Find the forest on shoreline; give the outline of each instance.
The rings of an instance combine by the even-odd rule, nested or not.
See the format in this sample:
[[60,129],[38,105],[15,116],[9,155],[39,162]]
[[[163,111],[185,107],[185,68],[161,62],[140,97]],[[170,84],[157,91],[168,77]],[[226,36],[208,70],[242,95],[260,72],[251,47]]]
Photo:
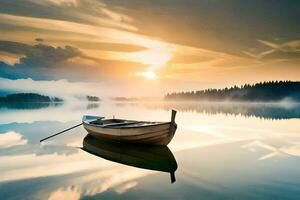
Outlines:
[[170,93],[165,95],[164,99],[174,101],[188,100],[195,101],[238,101],[261,102],[273,102],[287,100],[293,101],[300,102],[300,82],[294,81],[271,81],[269,82],[262,82],[251,85],[250,84],[246,84],[239,87],[237,86],[221,89],[210,89],[194,91],[178,92]]
[[2,97],[0,97],[0,103],[20,103],[18,102],[27,103],[40,103],[59,102],[63,102],[63,99],[56,97],[51,97],[34,93],[18,93],[14,94],[10,94],[6,96]]

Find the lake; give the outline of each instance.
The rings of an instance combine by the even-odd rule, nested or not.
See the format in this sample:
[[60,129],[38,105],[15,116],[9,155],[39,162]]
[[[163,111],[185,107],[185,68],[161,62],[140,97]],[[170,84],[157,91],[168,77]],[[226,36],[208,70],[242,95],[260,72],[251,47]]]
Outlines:
[[[98,104],[68,103],[60,105],[10,106],[0,108],[0,193],[1,199],[47,199],[51,200],[60,199],[164,199],[240,199],[265,200],[300,199],[300,104],[278,104],[208,103],[118,102],[111,102],[107,101]],[[157,121],[170,121],[172,107],[178,110],[176,121],[178,128],[174,138],[167,148],[155,148],[144,151],[140,148],[123,149],[105,144],[97,147],[102,157],[82,149],[85,141],[91,145],[85,138],[87,132],[81,127],[77,128],[41,143],[38,140],[54,133],[80,123],[82,115],[87,114],[121,118]],[[169,170],[174,171],[175,180],[171,181]]]

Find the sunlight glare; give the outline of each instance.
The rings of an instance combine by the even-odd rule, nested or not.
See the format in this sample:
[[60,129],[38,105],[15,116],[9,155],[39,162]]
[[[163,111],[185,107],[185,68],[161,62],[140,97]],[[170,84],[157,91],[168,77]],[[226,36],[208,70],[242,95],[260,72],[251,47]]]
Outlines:
[[148,79],[152,80],[156,78],[156,73],[152,71],[145,71],[147,72],[143,72],[142,75]]
[[130,53],[126,55],[126,59],[132,61],[142,63],[149,66],[152,70],[155,69],[162,67],[169,61],[172,59],[173,55],[172,49],[164,43],[162,42],[156,41],[151,45],[146,47],[149,49],[142,51]]

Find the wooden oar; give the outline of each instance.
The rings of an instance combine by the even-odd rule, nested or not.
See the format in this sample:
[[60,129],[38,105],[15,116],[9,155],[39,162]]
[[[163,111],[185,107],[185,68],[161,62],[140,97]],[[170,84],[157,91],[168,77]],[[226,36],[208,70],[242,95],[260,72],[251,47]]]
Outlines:
[[77,127],[82,125],[84,123],[81,123],[72,127],[59,132],[55,134],[54,134],[42,139],[42,140],[39,141],[42,142],[48,139],[58,135],[65,132]]

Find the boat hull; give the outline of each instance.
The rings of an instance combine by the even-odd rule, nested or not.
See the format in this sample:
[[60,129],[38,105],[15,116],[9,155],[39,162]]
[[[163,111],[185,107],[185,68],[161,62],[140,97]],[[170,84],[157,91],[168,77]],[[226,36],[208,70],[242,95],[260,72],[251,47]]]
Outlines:
[[168,145],[172,139],[176,130],[177,126],[176,124],[172,124],[170,123],[157,124],[149,126],[141,127],[137,127],[120,129],[108,128],[96,127],[92,125],[88,124],[83,125],[87,132],[94,137],[105,140],[111,140],[116,142],[127,143],[145,144],[152,145]]
[[99,139],[112,141],[116,142],[127,143],[143,144],[152,145],[165,145],[169,144],[173,137],[177,128],[176,123],[169,122],[163,123],[152,125],[139,127],[119,128],[106,128],[94,126],[90,124],[82,124],[88,133],[90,135]]

